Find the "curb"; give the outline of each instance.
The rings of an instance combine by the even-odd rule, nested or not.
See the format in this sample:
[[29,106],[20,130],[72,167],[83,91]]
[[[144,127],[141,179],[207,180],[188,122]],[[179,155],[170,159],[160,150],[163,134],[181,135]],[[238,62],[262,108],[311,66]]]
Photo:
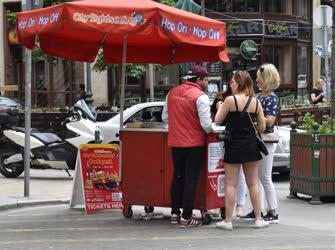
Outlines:
[[11,202],[9,202],[5,204],[0,204],[0,211],[2,211],[19,208],[32,206],[49,205],[65,204],[69,204],[69,199],[65,199],[41,200],[31,200],[27,199],[25,200],[15,200]]

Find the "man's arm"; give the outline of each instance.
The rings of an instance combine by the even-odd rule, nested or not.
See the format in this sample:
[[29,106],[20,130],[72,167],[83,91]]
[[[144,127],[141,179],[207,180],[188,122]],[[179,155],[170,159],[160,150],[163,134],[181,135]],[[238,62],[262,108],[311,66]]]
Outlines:
[[322,92],[317,96],[315,92],[314,94],[314,90],[311,94],[311,98],[312,102],[316,102],[323,96],[324,96],[323,92]]
[[200,122],[201,126],[206,133],[210,133],[212,130],[212,121],[210,113],[210,102],[208,96],[204,94],[197,98],[196,105]]

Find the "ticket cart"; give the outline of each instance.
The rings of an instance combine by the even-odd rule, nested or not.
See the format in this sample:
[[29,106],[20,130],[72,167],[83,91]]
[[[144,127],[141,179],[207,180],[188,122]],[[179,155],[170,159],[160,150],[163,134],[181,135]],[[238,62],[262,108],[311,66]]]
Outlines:
[[[127,218],[131,218],[133,213],[132,209],[132,205],[141,205],[145,206],[145,212],[153,212],[155,206],[162,207],[170,207],[170,188],[173,172],[173,165],[171,151],[167,144],[167,140],[168,136],[167,129],[159,128],[125,128],[120,131],[120,135],[122,151],[122,164],[121,168],[122,176],[123,206],[124,204],[123,215]],[[225,201],[224,198],[224,181],[225,175],[223,162],[222,143],[217,141],[217,133],[213,133],[207,136],[206,151],[206,159],[201,170],[198,185],[194,209],[200,209],[204,224],[209,224],[213,218],[206,211],[216,208],[224,208]],[[224,216],[224,209],[221,209],[221,215]]]

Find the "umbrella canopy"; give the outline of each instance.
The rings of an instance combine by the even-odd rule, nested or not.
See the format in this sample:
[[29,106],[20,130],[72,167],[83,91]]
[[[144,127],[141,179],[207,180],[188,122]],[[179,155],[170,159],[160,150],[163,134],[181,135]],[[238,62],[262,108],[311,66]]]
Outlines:
[[93,62],[100,48],[103,48],[105,63],[121,63],[123,57],[122,50],[124,42],[124,35],[127,34],[127,52],[126,61],[130,63],[152,63],[167,64],[194,61],[215,62],[220,60],[229,61],[226,51],[225,23],[221,22],[171,7],[149,0],[85,0],[65,3],[46,8],[30,11],[17,13],[17,34],[20,43],[31,50],[34,46],[37,38],[41,49],[47,54],[71,60]]

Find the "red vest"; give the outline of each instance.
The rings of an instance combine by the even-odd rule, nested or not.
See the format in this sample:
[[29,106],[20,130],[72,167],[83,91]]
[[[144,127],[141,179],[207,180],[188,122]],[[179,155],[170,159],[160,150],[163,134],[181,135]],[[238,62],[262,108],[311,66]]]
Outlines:
[[168,145],[171,147],[190,147],[203,146],[205,145],[206,135],[205,131],[202,128],[200,122],[196,105],[196,101],[199,96],[204,94],[204,92],[198,84],[189,82],[186,82],[176,87],[171,90],[168,97],[168,120],[169,124]]

